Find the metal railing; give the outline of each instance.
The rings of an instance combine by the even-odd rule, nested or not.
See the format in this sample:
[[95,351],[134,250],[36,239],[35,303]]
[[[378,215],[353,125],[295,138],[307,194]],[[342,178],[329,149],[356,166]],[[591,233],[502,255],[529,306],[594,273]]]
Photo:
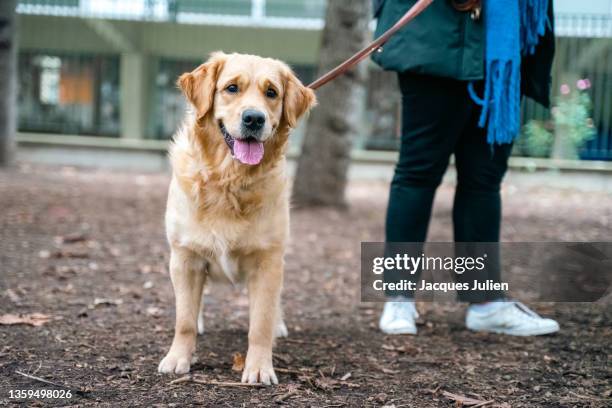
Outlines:
[[612,38],[612,9],[610,14],[606,15],[588,14],[571,14],[557,13],[555,16],[555,34],[559,37],[597,38]]
[[264,26],[284,28],[318,29],[322,27],[327,0],[20,0],[17,11],[22,14],[31,14],[95,18],[150,21],[166,21],[191,24],[230,25],[243,26]]

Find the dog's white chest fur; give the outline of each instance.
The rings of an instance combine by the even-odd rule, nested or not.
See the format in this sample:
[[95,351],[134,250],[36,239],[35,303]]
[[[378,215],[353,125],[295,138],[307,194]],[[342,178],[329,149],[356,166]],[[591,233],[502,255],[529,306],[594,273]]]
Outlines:
[[231,282],[235,282],[238,276],[238,261],[230,256],[232,237],[227,234],[226,228],[221,232],[216,231],[214,220],[206,223],[198,222],[193,204],[180,188],[174,178],[170,185],[169,200],[166,213],[166,231],[168,239],[171,244],[188,249],[203,256],[209,264],[209,272],[213,278],[225,277]]
[[[267,248],[275,242],[284,241],[284,235],[289,232],[282,229],[280,233],[270,229],[257,221],[247,224],[237,221],[233,222],[227,219],[199,221],[192,203],[174,179],[170,185],[170,192],[166,215],[166,230],[168,239],[171,244],[188,249],[203,256],[207,260],[209,277],[214,281],[221,281],[237,283],[244,279],[241,269],[241,260],[236,255],[241,248]],[[288,212],[288,208],[277,208],[273,215],[268,216],[278,217]]]

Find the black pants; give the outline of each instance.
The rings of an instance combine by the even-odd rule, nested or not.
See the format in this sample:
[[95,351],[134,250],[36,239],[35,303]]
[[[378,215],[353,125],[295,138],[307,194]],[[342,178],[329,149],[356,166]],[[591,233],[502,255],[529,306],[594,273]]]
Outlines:
[[[454,153],[457,176],[457,184],[453,207],[454,241],[459,242],[498,242],[500,234],[501,206],[500,187],[511,151],[512,145],[497,145],[493,147],[487,144],[485,131],[477,126],[480,109],[468,96],[467,82],[421,75],[403,73],[398,76],[402,95],[402,132],[400,154],[391,186],[386,221],[386,242],[425,242],[435,193],[447,168],[450,156]],[[500,298],[502,294],[493,292],[481,293],[470,292],[464,295],[460,292],[460,300],[478,302]],[[487,278],[498,282],[500,278],[499,256],[494,256],[487,269]],[[391,282],[406,278],[419,282],[419,272],[410,277],[391,271],[385,274],[385,281]],[[397,292],[387,292],[387,296],[414,296],[409,291]]]

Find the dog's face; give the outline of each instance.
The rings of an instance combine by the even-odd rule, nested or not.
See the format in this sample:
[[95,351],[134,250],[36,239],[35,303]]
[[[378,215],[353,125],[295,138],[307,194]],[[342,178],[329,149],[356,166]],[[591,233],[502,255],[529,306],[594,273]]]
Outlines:
[[287,65],[277,60],[249,55],[213,53],[210,59],[190,73],[183,74],[179,79],[178,84],[194,107],[198,118],[198,123],[208,120],[218,127],[229,148],[228,151],[243,164],[256,165],[262,160],[267,143],[278,133],[279,127],[295,127],[298,119],[317,102],[312,90],[305,88]]

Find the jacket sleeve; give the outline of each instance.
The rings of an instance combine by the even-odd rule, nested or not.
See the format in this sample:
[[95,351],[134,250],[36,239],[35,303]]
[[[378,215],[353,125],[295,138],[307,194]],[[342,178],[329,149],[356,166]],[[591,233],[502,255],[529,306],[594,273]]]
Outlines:
[[373,14],[374,18],[378,18],[380,11],[385,0],[373,0],[373,8],[372,6]]
[[544,35],[540,40],[533,54],[522,57],[521,68],[521,86],[522,94],[531,98],[546,107],[550,107],[551,73],[555,50],[553,0],[548,0],[548,26]]

